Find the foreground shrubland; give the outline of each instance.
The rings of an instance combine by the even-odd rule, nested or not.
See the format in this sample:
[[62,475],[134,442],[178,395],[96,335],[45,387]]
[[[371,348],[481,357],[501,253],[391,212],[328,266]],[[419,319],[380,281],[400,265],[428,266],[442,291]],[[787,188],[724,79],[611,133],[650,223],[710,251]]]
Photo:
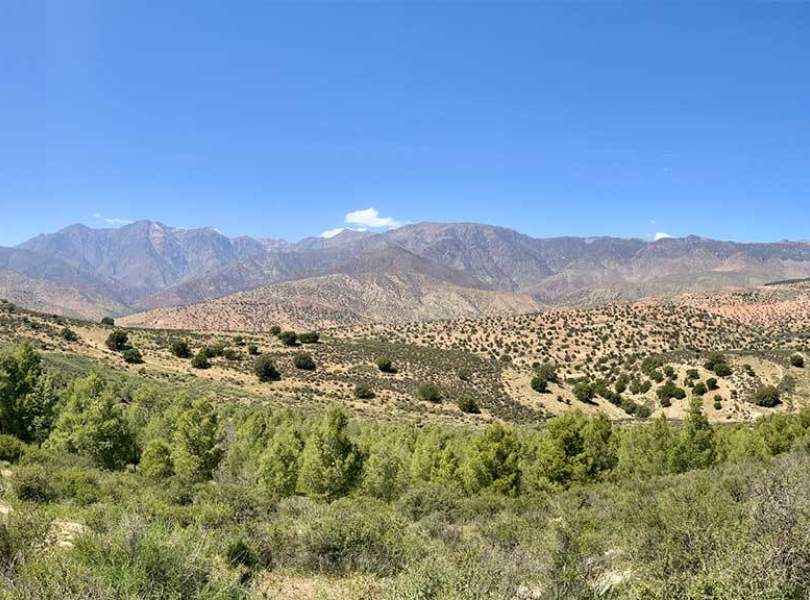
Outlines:
[[0,362],[0,460],[5,461],[0,480],[0,592],[7,598],[505,598],[807,598],[810,591],[810,413],[772,415],[751,426],[711,427],[695,403],[685,422],[677,427],[660,420],[619,429],[603,418],[571,413],[533,428],[494,424],[480,430],[351,421],[339,406],[314,415],[259,406],[214,405],[208,400],[96,373],[78,376],[46,371],[37,353],[23,345],[3,351]]

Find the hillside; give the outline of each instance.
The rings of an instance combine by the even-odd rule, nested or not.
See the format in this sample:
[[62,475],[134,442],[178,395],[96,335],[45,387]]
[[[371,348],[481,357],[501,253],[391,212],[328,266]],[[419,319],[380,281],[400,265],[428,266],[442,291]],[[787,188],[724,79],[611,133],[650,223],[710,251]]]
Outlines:
[[265,332],[275,325],[296,329],[321,329],[365,322],[396,322],[466,318],[503,314],[525,313],[539,310],[541,305],[526,295],[464,287],[422,274],[408,272],[337,274],[299,280],[256,289],[193,305],[158,309],[121,318],[118,323],[128,327],[145,327],[163,329],[190,329],[206,331],[232,331]]

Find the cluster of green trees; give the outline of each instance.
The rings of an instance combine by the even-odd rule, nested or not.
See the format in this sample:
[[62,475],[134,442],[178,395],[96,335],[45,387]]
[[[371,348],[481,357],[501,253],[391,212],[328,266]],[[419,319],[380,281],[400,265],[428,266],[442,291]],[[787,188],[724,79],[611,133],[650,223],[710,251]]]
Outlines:
[[[509,496],[565,487],[573,483],[629,476],[680,473],[724,462],[775,455],[802,444],[810,446],[810,409],[795,415],[779,413],[764,417],[753,426],[711,426],[702,411],[700,399],[693,399],[682,427],[671,426],[664,418],[627,428],[616,427],[605,417],[573,412],[551,419],[538,430],[493,423],[480,430],[445,427],[350,423],[345,410],[335,404],[319,417],[306,417],[296,411],[258,408],[215,407],[209,400],[164,392],[148,384],[129,389],[94,372],[57,389],[52,376],[43,369],[40,356],[25,344],[0,353],[0,432],[46,449],[85,457],[100,468],[114,470],[133,465],[146,477],[158,479],[173,477],[186,482],[206,481],[217,474],[256,484],[274,498],[298,494],[328,501],[355,491],[391,500],[413,484],[430,483],[467,494],[486,492]],[[436,390],[422,390],[428,399]]]

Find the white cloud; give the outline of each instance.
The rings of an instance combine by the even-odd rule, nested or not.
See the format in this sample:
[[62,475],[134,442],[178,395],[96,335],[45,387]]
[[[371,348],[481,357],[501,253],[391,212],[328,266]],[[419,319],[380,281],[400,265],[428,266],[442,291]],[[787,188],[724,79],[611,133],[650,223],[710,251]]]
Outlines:
[[369,208],[352,211],[346,214],[344,222],[351,225],[357,225],[374,228],[386,228],[393,229],[401,226],[401,223],[391,217],[381,217],[376,208]]
[[103,221],[107,224],[114,226],[120,226],[130,224],[135,221],[118,218],[110,217],[105,217],[99,213],[95,213],[93,216],[97,219]]
[[656,232],[654,236],[654,240],[657,241],[664,239],[670,238],[674,237],[671,234],[663,232]]

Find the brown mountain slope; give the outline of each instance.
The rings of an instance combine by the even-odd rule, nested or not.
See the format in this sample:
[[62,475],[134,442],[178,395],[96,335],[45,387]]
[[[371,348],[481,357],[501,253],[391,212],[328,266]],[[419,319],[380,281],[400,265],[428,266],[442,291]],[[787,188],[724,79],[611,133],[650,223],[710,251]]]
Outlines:
[[32,277],[13,271],[0,269],[0,297],[20,306],[45,313],[95,320],[99,320],[104,316],[125,311],[126,307],[104,295],[78,289],[41,279]]
[[532,312],[542,308],[535,300],[524,295],[458,286],[426,275],[408,272],[336,274],[283,283],[236,294],[198,304],[155,310],[133,315],[119,320],[122,325],[154,328],[235,331],[265,331],[274,325],[299,329],[332,327],[340,325],[387,321],[398,322],[475,317]]

